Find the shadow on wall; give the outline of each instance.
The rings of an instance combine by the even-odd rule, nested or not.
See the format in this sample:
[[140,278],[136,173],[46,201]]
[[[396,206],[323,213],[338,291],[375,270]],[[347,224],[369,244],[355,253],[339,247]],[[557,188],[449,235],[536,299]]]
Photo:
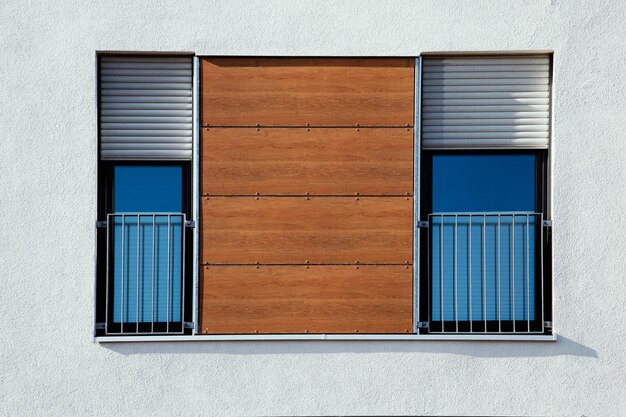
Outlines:
[[218,341],[178,342],[104,343],[100,346],[122,355],[169,354],[201,354],[262,355],[355,353],[421,353],[458,355],[481,358],[543,357],[570,356],[598,358],[597,351],[560,335],[557,342],[510,342],[448,341],[327,341]]

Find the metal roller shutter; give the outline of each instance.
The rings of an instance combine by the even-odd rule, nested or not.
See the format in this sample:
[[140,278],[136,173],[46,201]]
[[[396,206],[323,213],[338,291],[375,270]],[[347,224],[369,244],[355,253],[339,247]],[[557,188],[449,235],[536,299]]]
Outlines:
[[551,90],[550,56],[427,58],[423,59],[422,84],[422,148],[427,149],[508,148],[547,148],[549,139]]
[[100,142],[101,158],[107,160],[190,160],[192,156],[192,57],[134,56],[101,56],[100,61]]

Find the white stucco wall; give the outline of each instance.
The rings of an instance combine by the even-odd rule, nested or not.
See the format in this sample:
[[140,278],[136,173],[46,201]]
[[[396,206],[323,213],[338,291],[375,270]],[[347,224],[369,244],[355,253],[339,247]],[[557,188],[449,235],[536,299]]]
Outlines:
[[[0,416],[265,415],[536,415],[624,417],[626,410],[626,118],[626,7],[622,1],[544,0],[514,1],[461,0],[343,1],[102,1],[98,2],[3,0],[0,4]],[[415,56],[428,51],[553,50],[555,74],[553,180],[555,326],[560,338],[557,342],[224,342],[97,344],[92,341],[95,255],[94,228],[96,205],[96,50],[142,51],[188,51],[209,55],[280,55]]]

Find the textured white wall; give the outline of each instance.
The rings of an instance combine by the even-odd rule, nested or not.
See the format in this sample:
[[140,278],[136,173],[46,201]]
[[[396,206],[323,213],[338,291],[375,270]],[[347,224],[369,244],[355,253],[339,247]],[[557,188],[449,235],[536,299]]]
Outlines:
[[[462,0],[382,1],[102,1],[98,2],[2,0],[0,8],[0,416],[151,415],[305,415],[344,414],[626,416],[626,247],[624,211],[626,204],[626,7],[621,1],[545,0],[513,1]],[[428,51],[538,50],[555,50],[554,205],[555,324],[560,337],[557,343],[433,342],[228,342],[93,344],[94,228],[96,205],[96,50],[151,51],[187,51],[210,55],[416,55]]]

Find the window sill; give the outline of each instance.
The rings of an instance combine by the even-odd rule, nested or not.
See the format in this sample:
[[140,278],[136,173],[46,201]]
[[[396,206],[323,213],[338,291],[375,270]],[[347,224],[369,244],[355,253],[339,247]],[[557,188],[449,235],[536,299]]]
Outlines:
[[519,342],[553,342],[557,340],[557,335],[491,335],[487,334],[463,335],[437,335],[395,334],[307,334],[247,334],[245,335],[194,335],[172,336],[99,336],[94,338],[95,342],[102,343],[149,342],[189,342],[212,341],[481,341],[508,342],[512,341]]

